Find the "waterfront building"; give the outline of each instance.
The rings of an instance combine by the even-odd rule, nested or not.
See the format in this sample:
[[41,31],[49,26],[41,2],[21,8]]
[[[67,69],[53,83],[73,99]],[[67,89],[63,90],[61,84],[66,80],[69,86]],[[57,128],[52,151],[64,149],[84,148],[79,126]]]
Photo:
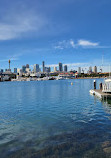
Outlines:
[[97,73],[97,66],[94,66],[94,73]]
[[17,73],[17,68],[14,68],[14,73]]
[[81,74],[81,67],[78,67],[78,74]]
[[45,62],[43,60],[42,64],[43,72],[45,72]]
[[64,72],[67,72],[67,65],[64,65]]
[[22,72],[25,73],[26,71],[26,66],[24,64],[22,67]]
[[34,73],[40,72],[39,71],[39,65],[38,64],[34,64]]
[[63,71],[62,63],[59,63],[59,70],[60,72]]
[[57,70],[57,67],[54,66],[54,72],[58,71]]
[[26,68],[29,68],[29,64],[26,64]]

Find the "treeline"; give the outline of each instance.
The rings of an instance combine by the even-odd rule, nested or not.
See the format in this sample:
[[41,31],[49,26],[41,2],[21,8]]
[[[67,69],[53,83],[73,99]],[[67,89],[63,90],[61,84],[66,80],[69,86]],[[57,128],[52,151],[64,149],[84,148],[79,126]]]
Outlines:
[[109,73],[103,74],[97,73],[87,74],[81,73],[83,74],[79,74],[78,77],[105,77],[109,76]]

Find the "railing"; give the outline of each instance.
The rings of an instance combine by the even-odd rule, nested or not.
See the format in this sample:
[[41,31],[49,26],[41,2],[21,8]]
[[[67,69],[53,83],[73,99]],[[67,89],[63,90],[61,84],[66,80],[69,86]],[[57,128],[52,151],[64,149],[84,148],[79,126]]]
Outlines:
[[109,82],[110,83],[106,83],[102,85],[102,92],[111,92],[111,83]]

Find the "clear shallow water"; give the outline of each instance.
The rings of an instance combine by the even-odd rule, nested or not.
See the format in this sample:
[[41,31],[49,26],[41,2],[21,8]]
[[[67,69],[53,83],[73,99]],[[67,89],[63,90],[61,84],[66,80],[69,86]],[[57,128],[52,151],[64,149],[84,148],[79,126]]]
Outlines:
[[[107,157],[111,156],[110,152],[111,128],[111,113],[110,104],[103,103],[100,100],[89,94],[89,90],[93,88],[93,79],[83,79],[79,80],[69,80],[51,81],[29,82],[6,82],[0,83],[0,157],[26,158],[45,157],[78,157]],[[97,85],[103,80],[101,79],[97,79]],[[71,82],[73,82],[73,86],[71,86]]]

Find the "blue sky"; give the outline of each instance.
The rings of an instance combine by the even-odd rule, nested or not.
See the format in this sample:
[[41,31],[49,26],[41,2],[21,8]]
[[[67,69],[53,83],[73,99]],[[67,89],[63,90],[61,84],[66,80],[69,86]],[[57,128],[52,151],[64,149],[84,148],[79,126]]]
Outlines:
[[25,64],[29,63],[30,65],[37,64],[41,64],[44,59],[46,64],[52,66],[56,65],[60,62],[68,64],[69,68],[75,69],[79,66],[84,67],[95,66],[93,65],[101,66],[102,62],[102,56],[104,56],[104,60],[103,64],[108,66],[111,62],[111,1],[109,0],[52,0],[32,0],[34,1],[26,0],[0,0],[0,68],[8,68],[8,59],[11,59],[11,68],[20,67]]

